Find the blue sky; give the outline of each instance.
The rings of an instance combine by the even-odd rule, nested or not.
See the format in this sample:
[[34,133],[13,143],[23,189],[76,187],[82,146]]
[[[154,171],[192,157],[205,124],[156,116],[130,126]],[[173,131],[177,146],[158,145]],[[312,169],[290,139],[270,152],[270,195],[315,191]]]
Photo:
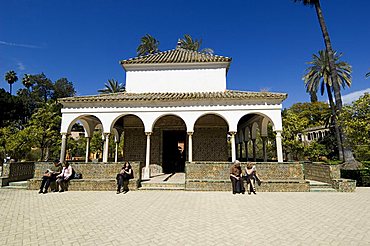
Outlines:
[[[125,82],[125,73],[119,64],[120,60],[136,56],[136,49],[142,36],[148,33],[159,39],[161,51],[175,48],[177,39],[186,34],[203,39],[203,47],[214,48],[215,54],[227,56],[233,59],[227,78],[228,89],[254,91],[264,90],[288,93],[288,98],[282,105],[288,108],[292,103],[309,101],[309,97],[305,92],[304,84],[301,78],[313,53],[325,48],[314,8],[306,7],[288,0],[242,0],[216,1],[184,0],[161,1],[143,0],[139,1],[119,0],[66,0],[62,1],[22,0],[0,1],[0,73],[2,77],[0,86],[8,91],[9,87],[4,80],[4,74],[10,70],[15,70],[20,78],[26,73],[34,74],[43,72],[54,81],[64,76],[74,83],[78,95],[92,95],[102,88],[107,80],[113,78],[121,82]],[[365,80],[365,74],[370,71],[370,1],[364,0],[351,1],[347,0],[321,0],[322,6],[334,49],[345,54],[342,59],[353,66],[353,86],[343,91],[343,95],[370,89],[370,79]],[[23,86],[19,80],[14,86],[13,92]],[[319,99],[326,100],[326,96]]]

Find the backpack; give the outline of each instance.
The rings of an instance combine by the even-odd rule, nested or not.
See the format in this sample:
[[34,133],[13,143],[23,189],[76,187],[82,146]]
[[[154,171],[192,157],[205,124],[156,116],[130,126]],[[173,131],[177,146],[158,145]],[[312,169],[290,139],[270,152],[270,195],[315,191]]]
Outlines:
[[74,179],[76,174],[75,170],[72,168],[72,173],[69,179]]

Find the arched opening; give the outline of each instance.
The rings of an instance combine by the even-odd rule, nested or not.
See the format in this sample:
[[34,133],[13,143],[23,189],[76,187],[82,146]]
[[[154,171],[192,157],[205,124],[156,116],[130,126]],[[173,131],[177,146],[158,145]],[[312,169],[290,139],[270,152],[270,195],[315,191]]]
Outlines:
[[[187,154],[186,129],[186,125],[184,121],[180,117],[173,115],[165,115],[157,119],[153,126],[153,129],[151,137],[151,162],[152,166],[157,165],[158,169],[162,169],[163,173],[185,172],[185,163]],[[160,170],[156,171],[160,173]]]
[[97,161],[102,158],[103,145],[102,134],[102,125],[100,119],[93,115],[84,115],[78,117],[71,122],[68,128],[68,136],[66,142],[65,156],[64,160],[83,161],[87,162],[96,160]]
[[239,140],[236,144],[237,158],[242,161],[273,161],[277,159],[276,146],[275,138],[276,136],[273,130],[273,124],[270,118],[262,114],[256,114],[254,113],[245,115],[239,120],[237,128],[239,133]]
[[[115,150],[110,151],[110,153],[114,154],[117,161],[140,161],[141,163],[145,163],[146,138],[144,130],[144,125],[142,121],[138,116],[129,114],[122,116],[115,120],[112,126],[110,141],[115,143],[110,146],[114,146]],[[110,157],[112,158],[112,154]]]
[[228,161],[230,156],[228,141],[228,125],[226,121],[221,117],[217,115],[213,114],[206,114],[197,119],[194,126],[193,141],[193,161]]

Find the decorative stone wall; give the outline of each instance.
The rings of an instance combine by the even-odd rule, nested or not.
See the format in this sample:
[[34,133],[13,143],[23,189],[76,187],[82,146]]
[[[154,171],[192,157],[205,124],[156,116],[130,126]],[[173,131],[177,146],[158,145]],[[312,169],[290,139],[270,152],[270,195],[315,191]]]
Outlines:
[[[83,179],[79,179],[71,180],[69,190],[112,190],[112,191],[116,189],[116,176],[118,172],[122,169],[123,163],[73,163],[72,161],[71,165],[74,169],[76,173],[82,173]],[[45,171],[54,165],[51,163],[42,163],[40,162],[35,164],[35,172],[34,179],[28,180],[28,189],[34,190],[35,189],[39,189],[41,179]],[[140,162],[130,162],[134,172],[134,179],[130,179],[129,188],[132,190],[136,190],[140,186],[141,178],[141,166]]]
[[[302,192],[309,192],[309,182],[304,180],[302,168],[301,164],[297,163],[256,163],[257,172],[262,182],[260,187],[256,186],[257,191],[283,192],[287,191]],[[211,191],[231,191],[230,170],[232,163],[228,162],[193,162],[191,163],[186,163],[186,190]],[[245,170],[246,163],[241,163],[242,169]]]
[[12,162],[8,163],[4,163],[3,166],[3,170],[2,175],[0,178],[0,186],[6,186],[11,182],[22,181],[33,178],[34,174],[34,170],[35,166],[34,167],[34,162]]
[[228,155],[227,132],[227,127],[219,128],[195,128],[193,136],[193,161],[228,161]]
[[318,181],[327,183],[331,184],[333,183],[332,179],[338,179],[341,177],[340,174],[340,169],[339,165],[333,165],[322,163],[303,163],[303,164],[305,179]]
[[143,163],[145,163],[146,141],[146,136],[144,132],[144,128],[125,128],[124,135],[124,146],[123,159],[126,160],[137,160]]
[[354,192],[356,188],[356,182],[355,180],[347,179],[333,179],[333,188],[340,192]]

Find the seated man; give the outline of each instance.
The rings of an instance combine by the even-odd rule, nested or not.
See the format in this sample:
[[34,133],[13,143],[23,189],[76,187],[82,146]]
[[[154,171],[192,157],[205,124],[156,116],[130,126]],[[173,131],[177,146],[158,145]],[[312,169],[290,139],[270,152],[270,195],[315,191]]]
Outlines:
[[42,178],[41,186],[40,187],[39,194],[44,193],[42,194],[46,194],[51,183],[56,181],[56,177],[60,174],[62,170],[62,166],[58,159],[53,161],[54,166],[50,169],[47,170],[44,174]]

